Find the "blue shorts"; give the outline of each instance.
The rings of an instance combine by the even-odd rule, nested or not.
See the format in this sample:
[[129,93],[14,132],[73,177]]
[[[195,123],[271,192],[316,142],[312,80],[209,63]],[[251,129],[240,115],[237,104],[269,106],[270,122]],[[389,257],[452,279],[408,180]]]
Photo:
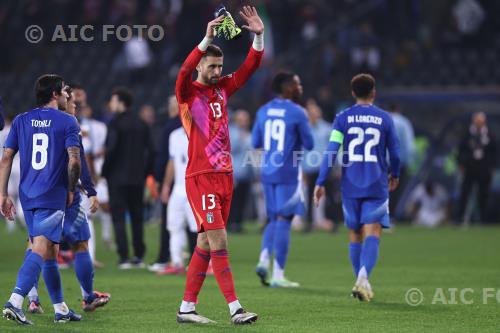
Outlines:
[[25,210],[24,215],[30,239],[33,240],[34,237],[43,236],[55,243],[60,243],[63,227],[64,211],[55,209],[41,209]]
[[71,206],[66,209],[65,213],[63,231],[63,238],[66,242],[73,243],[79,242],[86,241],[90,239],[90,232],[87,215],[84,208],[82,204],[83,201],[81,196],[76,196]]
[[343,209],[345,224],[350,230],[360,230],[363,224],[367,224],[380,223],[383,228],[390,228],[389,208],[388,203],[388,199],[343,199]]
[[278,216],[288,217],[292,217],[295,215],[304,215],[305,211],[304,201],[304,197],[300,183],[284,184],[263,183],[264,193],[266,205],[266,210],[268,218],[271,221],[276,220]]

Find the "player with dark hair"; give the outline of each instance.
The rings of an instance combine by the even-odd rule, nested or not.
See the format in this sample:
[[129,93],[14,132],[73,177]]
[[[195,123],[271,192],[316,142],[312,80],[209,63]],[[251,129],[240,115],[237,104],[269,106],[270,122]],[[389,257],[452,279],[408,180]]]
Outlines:
[[42,75],[35,84],[36,99],[38,107],[15,118],[5,145],[4,152],[0,165],[0,211],[9,220],[13,220],[15,212],[14,205],[8,195],[8,182],[14,156],[19,150],[21,167],[20,197],[33,250],[26,252],[24,262],[19,271],[16,285],[10,298],[3,310],[4,317],[22,324],[33,324],[25,317],[22,307],[24,298],[33,286],[43,267],[43,276],[55,310],[55,322],[80,321],[81,317],[68,308],[64,301],[61,282],[56,259],[63,226],[64,212],[67,206],[71,206],[80,174],[81,163],[80,159],[79,128],[75,118],[61,111],[66,108],[68,95],[63,78],[56,75]]
[[[87,214],[82,195],[82,191],[88,196],[90,203],[89,211],[94,214],[98,208],[99,204],[96,197],[97,193],[94,187],[86,160],[81,136],[79,137],[80,143],[81,175],[79,184],[74,193],[74,198],[72,203],[65,211],[62,236],[65,242],[68,242],[74,253],[74,270],[82,291],[82,307],[85,312],[93,311],[97,308],[106,305],[110,299],[110,295],[106,293],[101,293],[93,290],[94,270],[93,264],[89,250],[89,240],[91,236]],[[43,313],[38,296],[38,278],[34,286],[29,293],[30,301],[28,312],[33,313]],[[76,116],[76,109],[73,92],[69,89],[67,92],[69,96],[66,107],[64,111],[72,116]]]
[[[314,193],[314,197],[316,205],[325,193],[324,187],[329,171],[333,166],[339,148],[343,146],[342,165],[342,200],[345,223],[349,230],[349,253],[356,281],[352,291],[352,295],[362,301],[370,301],[374,295],[368,279],[370,274],[376,263],[379,252],[379,242],[382,232],[382,228],[390,228],[388,199],[389,193],[397,188],[398,182],[400,161],[399,154],[399,143],[392,118],[387,112],[373,105],[376,95],[375,80],[370,74],[358,74],[351,81],[352,96],[356,99],[356,104],[339,113],[334,121],[329,144],[323,160]],[[387,166],[386,151],[389,150],[390,164]]]
[[[186,193],[198,226],[198,236],[197,243],[188,268],[185,293],[177,317],[177,322],[211,323],[212,321],[198,314],[195,309],[199,292],[203,284],[208,266],[211,259],[215,277],[229,307],[232,323],[237,324],[244,324],[253,322],[258,319],[256,314],[245,311],[237,298],[228,258],[226,229],[233,190],[233,180],[228,123],[228,116],[226,108],[228,98],[241,88],[259,66],[262,59],[264,46],[263,39],[264,26],[254,7],[244,6],[240,14],[247,24],[242,27],[255,34],[253,44],[244,63],[233,74],[222,76],[223,58],[222,50],[211,44],[214,37],[214,29],[222,23],[224,15],[208,23],[206,34],[204,38],[189,55],[180,69],[176,84],[176,95],[179,105],[179,113],[189,141],[188,152],[189,159],[186,171]],[[198,71],[196,80],[192,82],[192,73]]]
[[[281,72],[276,75],[272,83],[273,91],[278,95],[258,110],[252,133],[253,148],[263,148],[263,166],[261,170],[261,180],[263,184],[268,222],[264,231],[259,262],[256,268],[256,272],[264,286],[291,288],[299,287],[299,283],[293,282],[285,278],[284,271],[289,249],[291,225],[292,220],[295,215],[303,215],[305,211],[299,167],[299,155],[304,148],[309,150],[313,148],[314,143],[306,112],[298,103],[303,91],[300,79],[296,74],[288,72]],[[274,258],[272,279],[269,281],[268,273],[273,253]]]
[[111,99],[116,98],[118,101],[123,103],[125,108],[127,110],[132,106],[133,102],[133,96],[132,92],[128,89],[123,87],[114,88],[111,94]]

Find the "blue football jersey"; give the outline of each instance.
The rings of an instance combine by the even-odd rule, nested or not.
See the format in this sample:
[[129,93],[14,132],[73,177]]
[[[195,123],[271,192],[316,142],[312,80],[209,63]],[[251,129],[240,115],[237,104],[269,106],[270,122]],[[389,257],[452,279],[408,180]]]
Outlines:
[[389,167],[387,161],[386,152],[389,151],[391,162],[391,174],[395,177],[399,177],[399,143],[392,118],[388,113],[373,105],[360,105],[356,104],[338,114],[334,122],[330,141],[334,141],[342,144],[342,194],[344,198],[388,198],[388,181]]
[[68,184],[68,175],[67,171],[68,161],[67,147],[80,147],[79,138],[79,127],[75,118],[61,111],[50,108],[36,108],[31,111],[21,114],[14,119],[11,129],[4,147],[16,150],[20,155],[21,179],[19,189],[20,199],[24,210],[43,208],[65,210]]
[[263,153],[261,167],[261,180],[265,183],[294,183],[298,182],[298,172],[301,161],[303,157],[303,148],[308,150],[312,149],[314,144],[310,126],[305,110],[297,104],[287,99],[275,98],[263,106],[258,111],[252,133],[252,140],[254,148],[263,148]]

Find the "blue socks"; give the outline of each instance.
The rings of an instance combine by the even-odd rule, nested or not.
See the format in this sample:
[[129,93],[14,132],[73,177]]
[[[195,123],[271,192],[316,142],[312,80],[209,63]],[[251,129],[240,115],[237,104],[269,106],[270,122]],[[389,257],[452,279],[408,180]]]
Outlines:
[[366,274],[368,277],[377,262],[379,251],[379,238],[373,236],[369,236],[365,238],[362,246],[361,259],[361,271],[363,268],[366,270]]
[[291,221],[285,220],[278,220],[276,222],[273,246],[275,255],[275,263],[279,264],[279,269],[284,270],[288,254],[289,248],[290,239]]
[[[64,302],[63,298],[63,294],[61,280],[58,268],[57,260],[53,259],[48,259],[50,260],[46,260],[42,271],[44,280],[50,297],[53,304],[58,304]],[[30,285],[33,286],[33,283]]]
[[92,301],[95,297],[93,291],[93,286],[94,270],[92,261],[89,252],[85,251],[86,252],[79,252],[75,254],[74,263],[74,268],[75,272],[80,284],[84,298],[88,302]]
[[350,243],[349,246],[349,254],[353,270],[355,277],[357,277],[360,269],[361,254],[362,248],[362,243]]
[[269,266],[271,257],[273,253],[273,244],[275,231],[276,221],[270,221],[266,226],[264,230],[263,234],[259,264],[266,266]]
[[27,250],[27,252],[23,264],[19,270],[15,288],[14,287],[13,293],[20,295],[24,297],[27,295],[37,280],[43,265],[43,259],[39,254],[34,253],[29,250],[29,254]]

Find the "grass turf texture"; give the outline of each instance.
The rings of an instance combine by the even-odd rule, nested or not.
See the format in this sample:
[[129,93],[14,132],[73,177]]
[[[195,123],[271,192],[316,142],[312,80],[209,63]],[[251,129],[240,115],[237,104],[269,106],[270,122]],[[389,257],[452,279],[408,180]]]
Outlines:
[[[104,249],[98,243],[98,258],[106,263],[106,267],[96,271],[95,288],[112,294],[111,303],[93,313],[84,314],[80,306],[80,291],[73,270],[62,270],[65,300],[68,305],[85,317],[81,323],[54,324],[52,307],[44,285],[40,284],[41,300],[46,314],[28,316],[36,325],[30,327],[20,326],[5,320],[0,320],[0,332],[58,332],[149,332],[332,332],[500,332],[500,306],[495,297],[489,298],[487,304],[483,304],[483,288],[500,288],[499,241],[500,227],[477,227],[466,230],[447,228],[429,230],[398,226],[394,231],[383,235],[380,260],[370,279],[375,291],[375,300],[370,303],[363,303],[348,297],[354,280],[348,258],[346,229],[335,235],[325,233],[293,234],[287,274],[291,280],[300,282],[302,287],[296,290],[268,289],[260,286],[254,270],[259,250],[260,236],[254,228],[245,235],[230,235],[230,256],[238,294],[244,307],[259,314],[258,322],[250,326],[234,327],[230,324],[227,307],[213,277],[208,277],[202,290],[197,311],[219,323],[209,326],[178,325],[174,319],[184,288],[184,277],[158,277],[145,270],[119,271],[116,267],[116,255]],[[24,231],[17,231],[9,236],[1,224],[0,233],[0,296],[6,301],[11,293],[24,252]],[[431,304],[437,288],[442,288],[449,303],[452,296],[447,288],[473,288],[473,293],[466,293],[466,301],[472,300],[474,304],[443,304],[443,298],[437,298],[437,304]],[[157,251],[157,225],[147,225],[146,232],[148,250],[147,261],[153,261]],[[404,299],[408,288],[420,288],[425,298],[420,306],[409,306]]]

